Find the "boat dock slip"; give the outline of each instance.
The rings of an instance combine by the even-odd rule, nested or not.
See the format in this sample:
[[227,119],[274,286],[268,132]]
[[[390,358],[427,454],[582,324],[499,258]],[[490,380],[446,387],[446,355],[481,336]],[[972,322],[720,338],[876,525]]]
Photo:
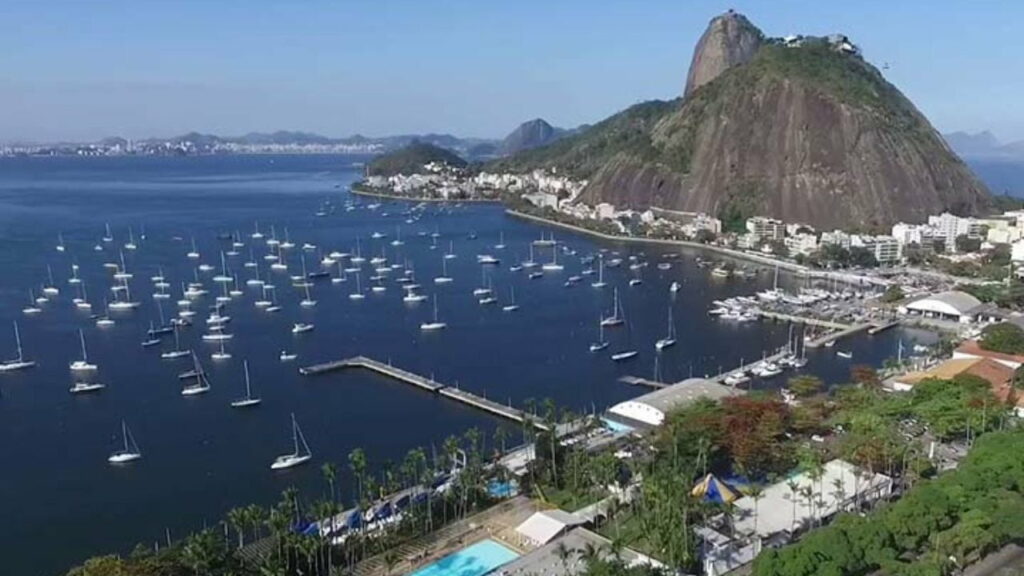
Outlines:
[[871,329],[875,326],[870,323],[863,323],[853,326],[849,326],[844,329],[824,335],[822,337],[807,341],[805,344],[807,348],[817,348],[822,346],[831,341],[835,341],[847,336]]
[[664,388],[669,386],[669,384],[664,383],[633,376],[626,375],[617,379],[621,382],[632,385],[639,386],[644,386],[656,389]]
[[868,329],[868,335],[874,335],[894,327],[900,324],[899,320],[891,322],[885,324],[879,325],[874,326]]
[[538,418],[529,417],[526,412],[510,405],[505,405],[464,390],[443,384],[431,379],[364,356],[355,357],[299,368],[299,373],[307,376],[318,375],[340,370],[356,368],[369,370],[394,379],[496,415],[521,423],[529,418],[537,428],[547,430],[546,426],[541,423]]

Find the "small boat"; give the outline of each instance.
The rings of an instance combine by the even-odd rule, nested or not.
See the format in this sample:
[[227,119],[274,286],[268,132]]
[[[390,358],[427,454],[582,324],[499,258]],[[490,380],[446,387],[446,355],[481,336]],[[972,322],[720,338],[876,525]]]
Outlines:
[[674,281],[670,286],[669,291],[670,289],[670,293],[675,293],[679,291],[681,287],[679,283]]
[[543,272],[538,271],[534,271],[534,272],[529,273],[528,278],[531,279],[539,279],[543,277]]
[[123,449],[115,452],[108,457],[108,462],[112,464],[122,464],[132,462],[140,459],[142,454],[137,444],[124,420],[122,420],[122,433],[124,444]]
[[295,323],[291,331],[294,334],[298,334],[308,332],[314,330],[314,325],[307,323]]
[[625,323],[621,313],[621,307],[618,296],[617,287],[614,293],[613,314],[601,320],[601,325],[607,327],[617,326]]
[[262,402],[261,398],[252,396],[251,389],[250,379],[247,360],[243,361],[243,365],[245,376],[245,397],[234,400],[229,405],[234,408],[242,408],[256,406]]
[[64,252],[65,250],[65,245],[64,240],[62,234],[58,233],[58,243],[55,249],[59,252]]
[[36,362],[24,359],[18,326],[16,320],[13,324],[16,343],[16,350],[17,356],[12,359],[0,361],[0,372],[6,372],[29,368],[35,366]]
[[510,302],[502,307],[503,312],[511,312],[516,311],[520,308],[515,302],[515,297],[514,286],[510,290]]
[[436,293],[434,296],[434,307],[433,322],[425,322],[420,325],[421,330],[428,331],[443,329],[447,327],[446,323],[439,321],[437,299]]
[[361,275],[357,270],[356,275],[356,290],[348,295],[349,300],[361,300],[365,298],[365,294],[363,292],[361,288]]
[[835,346],[836,341],[834,340],[828,340],[824,345],[824,347],[829,348],[831,348]]
[[193,236],[191,239],[191,250],[186,254],[187,258],[192,259],[199,259],[200,255],[196,248],[195,238]]
[[852,358],[852,352],[848,351],[836,351],[836,356],[841,358],[848,359]]
[[201,365],[197,356],[193,352],[192,356],[194,362],[195,382],[182,388],[181,395],[186,396],[192,396],[204,394],[210,390],[211,386],[206,374]]
[[659,351],[672,346],[676,345],[676,333],[673,315],[670,306],[668,314],[668,332],[666,337],[658,340],[655,344],[655,349]]
[[605,324],[599,315],[599,338],[597,342],[591,343],[589,348],[590,352],[597,352],[605,349],[609,347],[609,342],[605,340],[604,335],[604,328]]
[[76,382],[69,388],[69,392],[73,394],[80,394],[97,392],[105,388],[105,384],[94,382]]
[[312,454],[297,422],[293,413],[291,416],[292,424],[292,432],[294,449],[292,453],[276,457],[270,467],[273,470],[278,470],[291,468],[302,464],[311,459]]
[[141,342],[142,347],[147,348],[155,346],[160,344],[161,340],[158,338],[149,338]]
[[224,344],[224,340],[220,340],[220,350],[211,354],[211,359],[216,360],[224,360],[229,359],[233,356],[225,350]]
[[482,254],[477,256],[477,260],[479,264],[486,265],[496,265],[500,263],[500,260],[492,255],[486,254]]
[[174,333],[175,343],[175,349],[170,351],[166,351],[160,354],[162,359],[178,359],[187,356],[191,354],[191,350],[184,350],[180,348],[180,344],[179,333],[177,329],[177,325],[175,325]]
[[32,290],[30,288],[30,301],[29,305],[23,308],[22,312],[27,315],[32,315],[40,313],[43,310],[37,305],[37,301]]
[[70,369],[73,371],[93,371],[97,370],[97,366],[88,362],[87,354],[84,337],[84,333],[81,329],[79,330],[82,356],[81,360],[76,360],[70,364]]
[[129,240],[123,246],[125,250],[133,251],[137,249],[137,245],[135,244],[133,235],[133,231],[131,227],[129,227],[128,232]]
[[54,296],[59,294],[59,288],[57,288],[53,279],[52,268],[50,265],[47,265],[48,279],[48,284],[43,287],[42,291],[44,295],[50,296]]
[[213,333],[203,334],[201,337],[203,341],[216,342],[224,341],[225,340],[229,340],[233,338],[233,334],[221,332],[211,332]]
[[616,362],[623,361],[633,358],[638,355],[638,351],[634,350],[627,350],[612,354],[611,359]]
[[602,257],[599,261],[598,276],[598,280],[590,284],[594,288],[600,289],[605,287],[606,283],[603,278],[604,262]]
[[442,275],[434,278],[434,284],[445,284],[450,283],[454,280],[447,275],[447,269],[446,260],[442,258]]
[[282,350],[279,356],[280,361],[285,362],[294,360],[298,357],[296,353],[290,353],[286,351]]

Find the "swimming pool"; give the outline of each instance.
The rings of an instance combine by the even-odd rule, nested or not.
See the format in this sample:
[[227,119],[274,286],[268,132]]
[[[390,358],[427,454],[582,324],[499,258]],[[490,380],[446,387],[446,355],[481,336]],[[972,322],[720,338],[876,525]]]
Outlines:
[[481,576],[492,570],[517,558],[518,554],[493,540],[484,540],[445,557],[414,572],[409,576]]
[[620,433],[633,432],[634,428],[626,425],[606,418],[602,418],[603,421],[606,427],[613,432]]

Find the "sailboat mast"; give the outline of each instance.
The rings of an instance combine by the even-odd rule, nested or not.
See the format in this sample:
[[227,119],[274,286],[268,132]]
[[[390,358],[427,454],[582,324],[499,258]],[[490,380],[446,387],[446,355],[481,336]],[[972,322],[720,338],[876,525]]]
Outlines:
[[14,329],[16,340],[17,351],[18,357],[19,362],[23,360],[23,356],[22,347],[20,339],[20,335],[18,325],[16,321],[14,321]]
[[251,399],[251,395],[250,380],[247,359],[243,363],[245,376],[246,388],[246,399]]
[[80,328],[80,339],[82,354],[83,361],[87,361],[87,355],[84,337],[84,333]]

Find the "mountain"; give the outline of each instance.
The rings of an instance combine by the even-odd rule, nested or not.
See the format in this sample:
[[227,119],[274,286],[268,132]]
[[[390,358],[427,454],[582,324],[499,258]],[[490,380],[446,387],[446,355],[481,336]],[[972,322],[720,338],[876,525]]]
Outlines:
[[400,174],[410,175],[423,172],[423,166],[431,162],[445,163],[452,167],[463,168],[467,165],[466,161],[450,150],[425,142],[414,140],[403,148],[386,153],[375,158],[368,164],[367,169],[368,175],[390,176]]
[[[732,227],[750,215],[764,215],[822,228],[882,228],[900,220],[915,222],[945,210],[965,215],[986,210],[991,200],[986,188],[951,150],[915,106],[874,67],[862,59],[856,46],[843,36],[766,38],[745,18],[731,11],[712,20],[693,56],[692,86],[682,100],[647,102],[633,106],[579,133],[496,162],[494,168],[513,172],[549,167],[588,181],[581,199],[588,203],[609,202],[617,206],[642,209],[650,206],[715,214]],[[754,38],[759,38],[753,55],[748,54]]]
[[1000,159],[1014,161],[1024,161],[1024,141],[1017,141],[1003,144],[989,130],[977,133],[957,132],[942,135],[951,148],[964,158]]
[[698,41],[688,72],[684,93],[684,97],[705,84],[715,79],[723,72],[731,67],[748,63],[756,54],[763,40],[763,33],[744,16],[730,9],[726,14],[712,20],[708,27]]
[[502,154],[512,154],[549,144],[563,135],[564,131],[554,127],[543,119],[537,118],[521,124],[508,135],[501,143],[500,150]]

